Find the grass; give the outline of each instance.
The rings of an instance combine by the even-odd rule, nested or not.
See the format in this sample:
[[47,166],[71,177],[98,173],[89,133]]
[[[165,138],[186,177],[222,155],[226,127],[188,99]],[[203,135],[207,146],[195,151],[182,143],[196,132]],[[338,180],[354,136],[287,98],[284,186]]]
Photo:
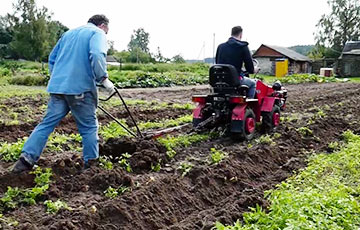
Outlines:
[[348,79],[352,82],[360,82],[360,77],[349,77]]
[[226,226],[218,222],[213,229],[222,230],[250,230],[265,229],[269,230],[288,229],[316,229],[320,230],[333,229],[358,229],[360,222],[360,187],[358,182],[360,181],[360,136],[356,135],[349,131],[346,131],[343,136],[347,144],[338,151],[332,154],[321,154],[313,155],[309,158],[307,167],[285,181],[278,185],[276,189],[265,192],[265,195],[270,203],[268,210],[264,210],[259,206],[253,207],[250,212],[244,213],[242,221],[238,220],[235,224]]
[[30,86],[9,85],[5,85],[7,86],[0,86],[0,98],[22,97],[35,96],[39,96],[44,97],[44,96],[48,97],[49,94],[46,92],[45,87],[40,87],[34,86],[28,87]]

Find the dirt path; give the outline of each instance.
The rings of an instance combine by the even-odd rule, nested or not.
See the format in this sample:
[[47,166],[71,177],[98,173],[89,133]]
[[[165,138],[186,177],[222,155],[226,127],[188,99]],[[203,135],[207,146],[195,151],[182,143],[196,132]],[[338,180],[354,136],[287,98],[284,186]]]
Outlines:
[[[359,133],[360,127],[360,85],[348,83],[332,84],[312,84],[287,86],[289,97],[287,110],[283,115],[285,120],[276,131],[280,135],[272,138],[273,144],[260,142],[258,138],[250,142],[234,142],[227,137],[223,137],[193,145],[187,148],[177,149],[177,154],[174,159],[168,160],[164,148],[155,142],[150,141],[141,143],[127,139],[127,145],[121,144],[118,148],[125,148],[132,156],[130,162],[133,170],[130,174],[118,166],[108,172],[98,166],[79,174],[80,157],[71,152],[62,154],[52,153],[44,155],[39,163],[40,167],[51,167],[54,172],[54,178],[49,190],[42,199],[63,200],[74,210],[70,211],[61,211],[56,214],[47,214],[42,202],[32,206],[23,206],[18,209],[6,212],[4,216],[15,218],[20,224],[16,229],[140,229],[148,230],[163,229],[177,230],[182,229],[210,229],[216,220],[229,224],[237,220],[248,208],[259,204],[266,207],[268,202],[263,198],[263,193],[288,177],[296,170],[305,166],[305,159],[310,152],[330,151],[327,144],[339,140],[342,132],[349,129]],[[190,95],[205,93],[209,90],[202,86],[193,88],[169,89],[148,89],[124,90],[123,95],[130,98],[147,99],[156,99],[169,102],[189,102]],[[0,161],[0,182],[3,193],[6,186],[30,187],[33,177],[28,175],[16,176],[7,173],[8,165]],[[213,147],[228,153],[228,157],[218,165],[209,165],[209,150]],[[127,186],[132,189],[115,199],[106,198],[103,193],[109,187]],[[182,162],[187,162],[193,165],[189,173],[182,178],[179,168]],[[159,173],[150,171],[151,163],[156,163],[162,158],[162,167]],[[313,133],[304,136],[297,130],[302,127],[308,127]],[[159,112],[158,117],[165,116]]]

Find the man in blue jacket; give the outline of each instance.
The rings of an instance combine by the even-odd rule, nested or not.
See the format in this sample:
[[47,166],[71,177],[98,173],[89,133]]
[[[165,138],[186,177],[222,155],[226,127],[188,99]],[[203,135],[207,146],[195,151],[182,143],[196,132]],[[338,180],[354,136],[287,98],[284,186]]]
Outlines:
[[103,15],[94,15],[88,20],[88,24],[68,31],[62,35],[50,54],[49,59],[49,71],[51,75],[47,88],[50,95],[46,114],[41,123],[37,125],[23,147],[21,156],[14,166],[12,171],[16,173],[31,169],[38,160],[45,146],[49,136],[58,124],[70,111],[76,122],[79,132],[82,137],[83,151],[83,157],[85,168],[89,165],[89,160],[98,159],[98,124],[96,115],[96,111],[98,99],[97,95],[96,84],[102,84],[110,94],[114,91],[114,86],[108,78],[106,67],[107,41],[106,36],[109,29],[108,26],[109,20]]
[[239,76],[241,79],[241,84],[249,86],[248,97],[250,98],[254,98],[256,89],[256,84],[254,80],[247,77],[243,76],[242,66],[245,65],[246,71],[250,74],[254,73],[254,67],[251,55],[248,46],[248,42],[241,41],[243,29],[239,26],[237,26],[232,28],[231,36],[228,41],[219,45],[217,49],[216,56],[216,64],[229,64],[234,66],[238,72]]

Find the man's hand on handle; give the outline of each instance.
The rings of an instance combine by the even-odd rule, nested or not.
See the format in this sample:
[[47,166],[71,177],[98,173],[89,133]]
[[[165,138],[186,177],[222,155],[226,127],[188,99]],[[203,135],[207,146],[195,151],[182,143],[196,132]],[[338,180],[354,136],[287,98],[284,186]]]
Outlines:
[[102,83],[102,84],[105,88],[106,90],[110,95],[114,93],[115,91],[115,87],[113,83],[107,78],[105,78],[105,79]]

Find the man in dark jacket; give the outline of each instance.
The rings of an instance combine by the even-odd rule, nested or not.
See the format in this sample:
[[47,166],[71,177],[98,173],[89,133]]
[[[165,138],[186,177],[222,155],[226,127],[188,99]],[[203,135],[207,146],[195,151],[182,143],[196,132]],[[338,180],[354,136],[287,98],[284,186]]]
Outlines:
[[249,86],[248,97],[253,99],[255,95],[255,88],[256,84],[254,80],[244,76],[243,75],[242,67],[244,63],[246,71],[250,74],[254,73],[254,67],[251,55],[248,46],[248,42],[241,41],[242,35],[242,28],[239,26],[237,26],[232,28],[231,36],[228,41],[219,45],[217,49],[216,58],[216,64],[229,64],[234,66],[238,72],[241,79],[241,84]]

